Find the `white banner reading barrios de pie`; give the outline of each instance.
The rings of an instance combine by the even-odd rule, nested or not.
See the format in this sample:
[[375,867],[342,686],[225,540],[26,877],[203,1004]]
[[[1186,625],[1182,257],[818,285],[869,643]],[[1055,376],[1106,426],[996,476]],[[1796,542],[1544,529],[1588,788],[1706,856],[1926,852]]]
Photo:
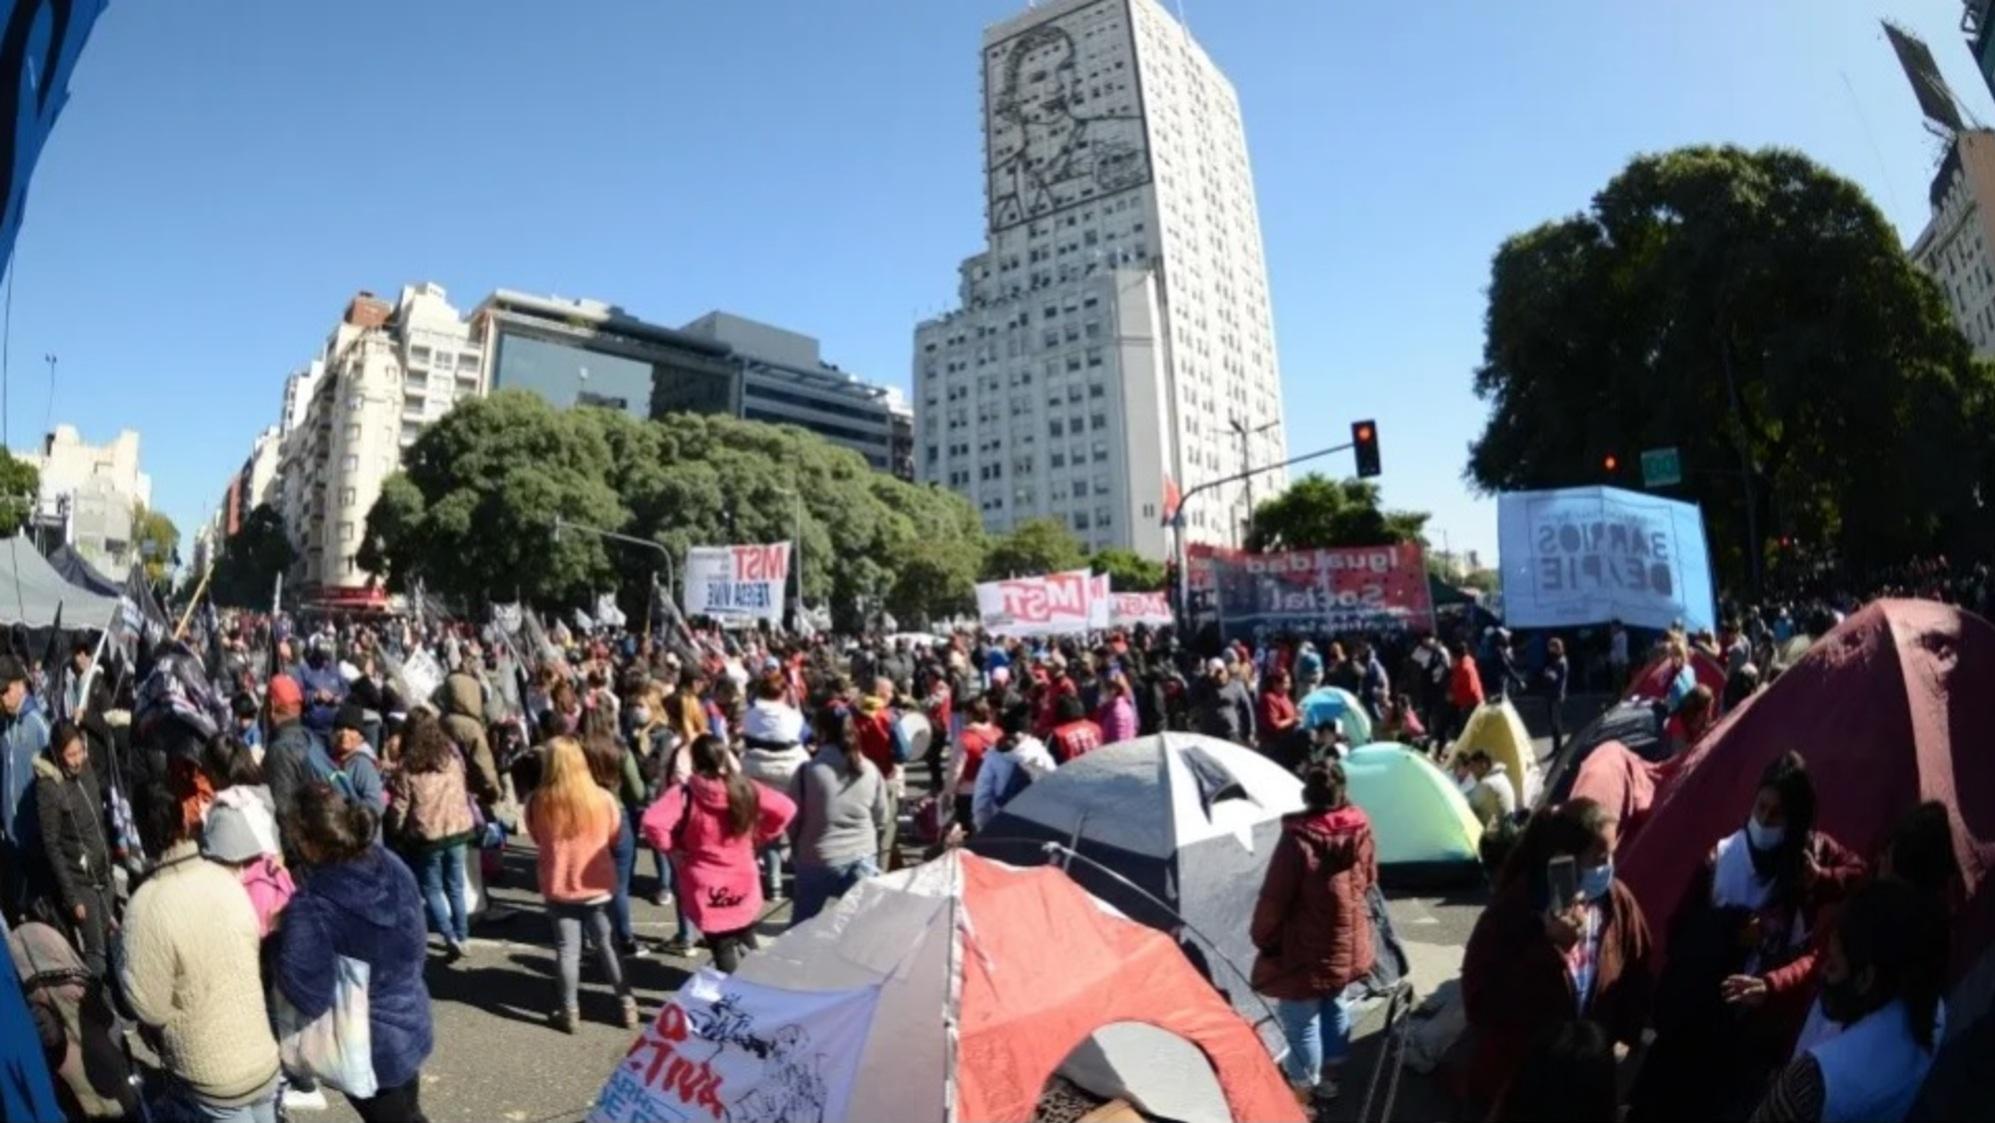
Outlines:
[[844,1119],[879,995],[878,988],[816,992],[773,989],[731,978],[708,968],[691,977],[633,1046],[606,1083],[589,1118],[590,1123],[674,1123],[725,1120],[732,1123]]
[[756,618],[779,622],[782,617],[789,570],[791,545],[788,541],[771,544],[689,548],[685,558],[683,612],[689,616],[704,616],[720,619]]

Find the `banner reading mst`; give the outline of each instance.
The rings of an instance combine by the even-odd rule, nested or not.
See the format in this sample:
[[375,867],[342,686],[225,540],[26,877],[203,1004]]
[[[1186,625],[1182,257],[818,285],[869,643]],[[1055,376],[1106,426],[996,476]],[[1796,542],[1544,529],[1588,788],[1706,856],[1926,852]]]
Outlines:
[[784,613],[784,599],[787,586],[791,544],[786,541],[771,544],[689,548],[684,567],[684,613],[693,616],[705,616],[721,619],[750,617],[779,622]]

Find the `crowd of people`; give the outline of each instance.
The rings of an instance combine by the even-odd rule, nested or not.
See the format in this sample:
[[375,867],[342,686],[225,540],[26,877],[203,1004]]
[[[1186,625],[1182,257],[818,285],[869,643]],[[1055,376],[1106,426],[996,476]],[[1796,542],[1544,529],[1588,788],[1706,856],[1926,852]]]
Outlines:
[[[1342,995],[1374,965],[1368,894],[1379,878],[1371,823],[1346,793],[1347,725],[1309,702],[1327,686],[1358,700],[1377,740],[1443,745],[1491,695],[1563,697],[1573,677],[1561,637],[1532,637],[1528,655],[1499,627],[1474,636],[1312,637],[1184,648],[1166,630],[1035,641],[986,637],[801,639],[676,628],[667,636],[403,621],[288,625],[218,617],[203,643],[162,642],[136,674],[90,675],[91,645],[79,642],[61,673],[0,656],[9,937],[65,1115],[128,1116],[143,1095],[159,1118],[270,1120],[341,1091],[365,1120],[417,1120],[433,1029],[425,975],[465,956],[479,896],[509,838],[528,838],[557,971],[547,1019],[557,1031],[577,1031],[584,959],[592,955],[626,1029],[645,1017],[625,975],[630,958],[660,953],[732,972],[786,892],[798,924],[905,857],[963,843],[1034,782],[1104,746],[1164,730],[1193,731],[1257,749],[1299,777],[1305,810],[1287,819],[1252,917],[1253,987],[1273,1002],[1289,1047],[1284,1072],[1305,1104],[1335,1097],[1352,1014]],[[1503,1118],[1614,1118],[1614,1062],[1655,1032],[1633,1108],[1649,1117],[1842,1118],[1900,1098],[1929,1045],[1944,947],[1922,917],[1945,902],[1951,856],[1923,811],[1871,862],[1813,830],[1811,778],[1798,757],[1768,773],[1752,818],[1714,850],[1689,915],[1650,919],[1612,870],[1616,823],[1585,799],[1530,815],[1487,754],[1466,755],[1459,778],[1479,817],[1518,828],[1468,949],[1462,978],[1471,1038],[1462,1095]],[[635,931],[631,900],[675,905],[677,932],[656,946]],[[1708,645],[1736,673],[1757,659],[1754,631],[1742,623]],[[342,1056],[326,1026],[364,1017],[369,1055]],[[1667,977],[1656,977],[1650,923],[1678,931]],[[1624,678],[1631,641],[1615,625],[1606,652]],[[1855,1063],[1858,1050],[1904,1062],[1895,1076]],[[1671,711],[1692,715],[1699,698],[1672,685]],[[1681,661],[1703,637],[1664,637]],[[1691,715],[1678,732],[1692,742],[1707,726]]]

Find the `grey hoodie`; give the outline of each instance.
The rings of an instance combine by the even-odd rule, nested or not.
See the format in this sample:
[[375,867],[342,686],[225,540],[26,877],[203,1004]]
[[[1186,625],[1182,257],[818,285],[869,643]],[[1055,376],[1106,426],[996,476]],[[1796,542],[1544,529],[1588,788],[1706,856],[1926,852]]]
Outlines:
[[813,760],[796,771],[788,791],[798,808],[789,828],[796,866],[841,866],[878,854],[888,809],[885,785],[879,770],[861,757],[857,777],[846,778],[846,754],[837,746],[820,747]]

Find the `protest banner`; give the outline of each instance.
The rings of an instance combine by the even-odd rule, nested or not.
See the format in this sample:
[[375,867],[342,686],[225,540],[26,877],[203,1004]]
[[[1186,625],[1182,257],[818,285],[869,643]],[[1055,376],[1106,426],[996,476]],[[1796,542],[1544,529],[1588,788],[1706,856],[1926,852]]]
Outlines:
[[1262,638],[1283,632],[1330,633],[1408,629],[1425,632],[1433,629],[1433,611],[1422,551],[1416,543],[1255,554],[1197,545],[1191,547],[1187,579],[1194,596],[1194,616],[1215,617],[1227,638]]
[[1630,626],[1661,629],[1680,623],[1690,630],[1714,628],[1716,613],[1702,515],[1697,505],[1606,486],[1502,494],[1499,498],[1499,550],[1506,621],[1516,627],[1560,627],[1621,621]]
[[1111,626],[1112,606],[1111,580],[1108,574],[1091,574],[1089,586],[1089,625],[1092,630],[1104,630]]
[[1086,569],[977,584],[976,591],[980,622],[990,634],[1025,637],[1085,633],[1093,627],[1093,602],[1094,576]]
[[1167,592],[1112,593],[1109,616],[1110,626],[1127,628],[1145,625],[1155,628],[1171,626],[1174,622]]
[[791,544],[786,541],[771,544],[689,548],[684,565],[684,612],[690,616],[705,616],[720,620],[761,619],[774,622],[782,619],[789,573]]
[[765,988],[706,968],[691,978],[632,1046],[599,1094],[589,1123],[641,1123],[696,1120],[817,1120],[844,1119],[880,993],[878,987],[810,992]]

